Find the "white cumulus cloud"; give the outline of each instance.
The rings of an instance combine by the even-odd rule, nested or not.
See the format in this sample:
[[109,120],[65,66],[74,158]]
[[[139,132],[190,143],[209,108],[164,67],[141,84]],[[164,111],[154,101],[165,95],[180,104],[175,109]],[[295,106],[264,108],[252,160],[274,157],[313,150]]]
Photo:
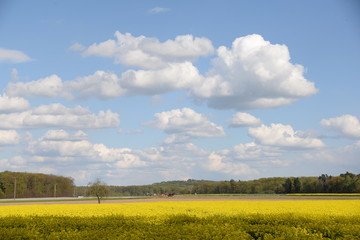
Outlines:
[[218,57],[213,60],[213,67],[208,73],[205,79],[192,88],[192,94],[197,97],[207,99],[210,107],[224,109],[228,109],[232,108],[237,109],[272,108],[287,105],[301,98],[309,96],[317,92],[314,83],[310,82],[303,77],[304,71],[303,66],[290,63],[290,57],[288,49],[285,45],[272,44],[264,40],[261,35],[254,34],[243,37],[237,38],[232,44],[230,49],[224,46],[219,47],[217,51]]
[[163,68],[154,70],[128,70],[122,74],[121,83],[128,91],[128,95],[155,95],[164,93],[172,91],[188,89],[195,82],[199,81],[201,78],[197,68],[193,66],[191,62],[184,62],[182,63],[172,63]]
[[19,143],[20,141],[20,137],[18,133],[14,130],[0,130],[0,146],[3,145],[15,145]]
[[194,111],[193,109],[187,108],[181,109],[175,109],[170,111],[158,113],[155,114],[155,119],[147,125],[163,130],[167,133],[172,135],[167,139],[167,143],[179,141],[184,142],[190,138],[205,137],[222,137],[226,135],[222,127],[217,125],[209,120],[207,117]]
[[0,159],[0,168],[5,169],[13,169],[15,170],[22,169],[27,166],[26,165],[27,161],[21,156],[15,156],[8,159]]
[[78,131],[73,135],[71,135],[66,131],[62,129],[58,129],[54,130],[50,130],[45,133],[43,137],[43,139],[57,141],[55,140],[61,141],[59,140],[64,140],[75,141],[84,140],[88,137],[86,133],[80,130]]
[[62,96],[64,95],[64,89],[62,80],[56,75],[51,75],[51,76],[41,79],[35,81],[25,82],[9,82],[5,90],[6,93],[10,96],[33,97],[43,97],[50,98]]
[[248,160],[263,160],[267,161],[269,160],[273,160],[281,156],[281,151],[278,149],[274,147],[260,145],[255,143],[256,142],[249,142],[251,143],[239,144],[235,146],[234,147],[233,154],[235,158],[239,159]]
[[340,133],[344,136],[350,138],[360,138],[360,122],[358,118],[354,116],[347,114],[348,115],[343,115],[339,117],[327,119],[322,119],[321,121],[321,125],[332,130],[338,131]]
[[208,158],[208,160],[204,166],[207,169],[211,171],[219,172],[227,174],[234,176],[255,176],[259,174],[259,172],[255,169],[253,169],[247,165],[248,164],[238,162],[238,163],[231,162],[227,161],[225,157],[215,153],[211,153]]
[[19,97],[10,97],[5,94],[4,95],[0,95],[0,113],[18,112],[21,111],[28,109],[30,105],[28,101],[26,99]]
[[[136,67],[122,72],[120,76],[108,71],[97,71],[93,74],[64,82],[56,75],[29,82],[10,82],[4,91],[10,96],[29,97],[46,97],[87,98],[91,97],[104,98],[111,98],[136,95],[156,95],[179,90],[187,91],[190,96],[197,100],[205,100],[210,107],[221,109],[234,109],[238,110],[262,108],[273,108],[290,104],[300,99],[318,93],[315,85],[304,77],[304,70],[303,66],[291,63],[289,51],[286,45],[273,44],[264,40],[262,36],[255,34],[237,38],[233,42],[231,47],[221,46],[217,49],[217,55],[212,61],[212,66],[204,76],[193,63],[196,58],[213,54],[214,49],[210,40],[189,35],[183,35],[161,42],[157,39],[143,36],[134,37],[129,33],[123,34],[116,31],[115,39],[93,44],[82,51],[83,56],[97,56],[114,58],[115,63]],[[78,44],[71,48],[80,49]]]
[[241,127],[256,126],[261,124],[261,120],[258,118],[257,118],[250,114],[241,112],[238,112],[234,114],[229,123],[230,127]]
[[101,71],[97,71],[93,74],[85,77],[80,77],[73,81],[68,81],[65,83],[66,89],[67,89],[75,95],[80,98],[96,97],[101,98],[111,98],[118,97],[124,95],[126,91],[121,85],[121,80],[116,74],[109,72]]
[[120,124],[119,115],[109,110],[105,111],[100,111],[97,115],[82,107],[78,106],[74,108],[69,108],[61,104],[52,104],[48,105],[42,105],[34,109],[18,113],[0,114],[0,128],[7,128],[22,129],[56,127],[62,128],[83,129],[101,128],[116,127]]
[[148,69],[161,68],[166,66],[170,62],[180,62],[193,59],[200,56],[206,56],[213,53],[214,49],[210,40],[203,38],[197,38],[190,35],[177,36],[174,40],[169,40],[162,42],[155,38],[149,38],[144,36],[134,37],[129,33],[123,34],[118,31],[115,34],[116,40],[111,39],[97,44],[96,43],[90,46],[83,52],[83,56],[90,56],[92,55],[104,57],[110,57],[114,58],[116,63]]
[[270,126],[262,125],[259,127],[253,128],[249,128],[248,132],[249,136],[253,137],[259,143],[264,145],[284,147],[297,148],[318,148],[326,146],[320,139],[309,137],[304,137],[302,133],[294,130],[290,125],[276,124],[271,124]]
[[141,159],[140,154],[133,150],[128,148],[109,148],[102,144],[94,144],[86,140],[86,134],[80,130],[74,134],[71,134],[64,130],[49,130],[40,139],[31,141],[28,145],[27,152],[32,155],[32,159],[36,159],[36,161],[44,162],[48,161],[65,162],[76,162],[81,161],[88,164],[100,163],[109,164],[118,168],[124,168],[143,167],[147,165],[147,163]]

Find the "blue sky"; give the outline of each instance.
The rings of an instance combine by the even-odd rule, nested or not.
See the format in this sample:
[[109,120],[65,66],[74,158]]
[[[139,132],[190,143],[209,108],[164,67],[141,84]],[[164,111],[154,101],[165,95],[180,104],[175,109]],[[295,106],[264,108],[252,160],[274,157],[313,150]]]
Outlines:
[[317,176],[323,173],[335,175],[348,171],[359,173],[360,137],[359,81],[360,71],[360,4],[356,0],[334,1],[176,1],[10,1],[2,0],[0,7],[0,170],[39,172],[73,177],[79,186],[99,177],[109,184],[120,185],[148,184],[161,181],[195,179],[224,180],[234,179],[246,180],[275,176]]

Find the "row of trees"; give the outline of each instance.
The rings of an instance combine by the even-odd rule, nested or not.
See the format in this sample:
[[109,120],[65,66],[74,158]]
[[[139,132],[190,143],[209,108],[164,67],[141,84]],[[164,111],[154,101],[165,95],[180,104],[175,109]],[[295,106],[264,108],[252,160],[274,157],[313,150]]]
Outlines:
[[73,179],[66,177],[35,173],[13,172],[6,171],[0,173],[0,198],[20,198],[43,197],[91,196],[96,196],[100,204],[101,197],[108,196],[137,196],[174,193],[179,194],[227,194],[231,193],[250,194],[299,193],[360,193],[360,174],[355,174],[347,172],[338,176],[331,176],[324,174],[318,177],[308,177],[286,178],[275,177],[273,178],[262,178],[257,180],[245,181],[237,181],[233,180],[227,181],[216,181],[196,180],[190,179],[186,181],[171,181],[139,186],[108,186],[98,178],[87,186],[79,187],[75,187]]
[[[196,180],[190,179],[186,181],[173,181],[157,183],[151,185],[133,186],[109,186],[110,194],[116,196],[135,196],[174,193],[179,194],[227,194],[231,193],[250,194],[265,194],[300,193],[360,193],[360,174],[357,175],[352,173],[347,172],[338,176],[331,176],[324,174],[318,177],[302,177],[282,178],[278,177],[268,178],[262,178],[257,180],[245,181],[237,181],[233,180],[227,181],[216,181]],[[86,191],[85,187],[79,188],[82,192]]]
[[75,187],[73,179],[66,177],[51,175],[37,173],[15,172],[6,171],[4,172],[0,172],[0,198],[24,198],[47,197],[66,197],[73,196]]
[[299,178],[287,178],[283,186],[283,192],[288,193],[349,193],[360,193],[360,174],[357,175],[349,172],[344,173],[339,176],[330,176],[324,173],[315,180],[310,181],[304,181],[307,179]]

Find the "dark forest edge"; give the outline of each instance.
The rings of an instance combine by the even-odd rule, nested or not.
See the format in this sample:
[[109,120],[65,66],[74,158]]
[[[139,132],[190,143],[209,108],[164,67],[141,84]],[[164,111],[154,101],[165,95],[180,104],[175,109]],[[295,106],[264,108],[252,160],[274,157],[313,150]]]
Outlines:
[[[360,193],[360,174],[355,174],[347,172],[338,176],[332,176],[324,174],[318,177],[291,177],[287,178],[281,177],[261,178],[256,180],[244,181],[237,180],[221,181],[198,180],[190,179],[183,181],[169,181],[145,185],[123,186],[107,186],[109,189],[109,196],[150,196],[173,193],[178,194],[277,194],[300,193]],[[36,173],[16,172],[5,171],[0,173],[0,198],[29,198],[52,197],[69,197],[88,196],[87,192],[88,186],[75,186],[73,179],[68,177],[59,176]]]

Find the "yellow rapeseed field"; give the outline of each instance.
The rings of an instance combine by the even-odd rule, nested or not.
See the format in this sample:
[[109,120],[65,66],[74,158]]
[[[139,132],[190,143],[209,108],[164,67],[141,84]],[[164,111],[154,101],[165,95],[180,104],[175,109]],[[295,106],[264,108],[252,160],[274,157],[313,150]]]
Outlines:
[[174,239],[209,240],[220,239],[224,240],[243,239],[290,239],[294,240],[307,239],[311,240],[330,239],[360,239],[360,200],[300,200],[296,201],[169,201],[134,203],[96,204],[17,205],[0,206],[0,239],[29,239],[33,240],[42,239],[62,239],[66,240],[81,239],[108,239],[112,240],[145,239]]
[[44,205],[13,205],[0,207],[0,217],[13,216],[58,216],[81,217],[104,216],[114,215],[137,216],[159,218],[180,214],[186,214],[199,217],[204,217],[214,215],[230,216],[247,214],[291,214],[311,216],[360,216],[360,200],[302,200],[300,201],[172,201],[135,203],[93,204],[66,204]]

